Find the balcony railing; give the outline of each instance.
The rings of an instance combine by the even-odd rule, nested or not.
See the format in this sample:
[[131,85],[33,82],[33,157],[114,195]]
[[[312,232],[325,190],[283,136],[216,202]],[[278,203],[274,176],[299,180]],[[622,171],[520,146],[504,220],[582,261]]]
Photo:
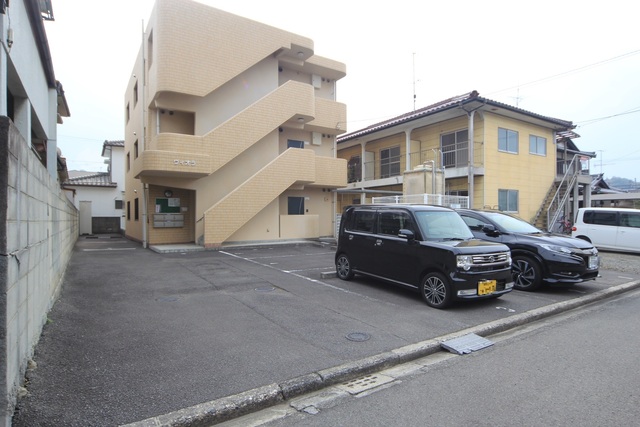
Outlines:
[[566,174],[572,174],[577,173],[581,175],[590,175],[590,162],[591,158],[587,156],[574,155],[573,158],[565,159],[557,158],[557,176],[563,176]]
[[[364,178],[362,175],[362,164],[358,161],[351,160],[347,166],[347,175],[349,183],[361,181],[365,181],[381,179],[402,175],[405,170],[405,156],[401,155],[384,159],[384,164],[379,160],[364,163]],[[438,169],[442,167],[443,158],[439,149],[430,149],[410,153],[410,161],[409,169],[413,169],[420,165],[424,164],[434,166]]]
[[416,195],[411,195],[376,197],[372,197],[372,204],[425,204],[443,206],[454,208],[469,208],[469,196],[459,196],[435,194],[414,194]]

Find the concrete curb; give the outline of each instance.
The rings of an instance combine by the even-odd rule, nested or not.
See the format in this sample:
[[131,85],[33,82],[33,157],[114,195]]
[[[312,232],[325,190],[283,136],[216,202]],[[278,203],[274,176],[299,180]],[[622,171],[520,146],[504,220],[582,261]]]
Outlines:
[[632,281],[584,296],[531,310],[527,312],[462,330],[443,336],[413,344],[345,364],[290,379],[280,383],[275,383],[193,406],[169,413],[129,424],[123,427],[205,427],[226,421],[282,403],[287,400],[365,375],[427,356],[441,351],[441,342],[471,333],[484,337],[502,332],[529,323],[578,308],[640,288],[640,281]]

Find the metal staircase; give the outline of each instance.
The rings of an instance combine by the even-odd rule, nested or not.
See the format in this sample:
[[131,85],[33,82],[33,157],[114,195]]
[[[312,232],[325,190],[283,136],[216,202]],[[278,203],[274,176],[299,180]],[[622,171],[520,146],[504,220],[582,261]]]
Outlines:
[[538,228],[555,232],[561,232],[561,228],[559,224],[565,213],[565,208],[575,185],[581,172],[580,156],[575,154],[568,166],[564,175],[560,181],[555,181],[551,186],[545,198],[541,207],[531,222]]

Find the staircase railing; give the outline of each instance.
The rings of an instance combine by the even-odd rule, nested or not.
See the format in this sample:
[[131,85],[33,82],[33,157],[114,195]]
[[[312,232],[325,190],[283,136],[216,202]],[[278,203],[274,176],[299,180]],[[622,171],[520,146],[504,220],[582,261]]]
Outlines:
[[577,180],[577,178],[581,171],[580,156],[576,154],[570,162],[564,175],[556,191],[547,211],[547,230],[551,232],[563,213],[564,207],[571,193],[571,191]]

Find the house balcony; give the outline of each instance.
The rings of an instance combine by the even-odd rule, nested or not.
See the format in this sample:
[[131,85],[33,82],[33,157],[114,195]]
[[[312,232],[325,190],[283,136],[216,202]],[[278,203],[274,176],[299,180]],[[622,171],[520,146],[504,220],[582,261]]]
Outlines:
[[[437,148],[412,152],[409,156],[409,163],[405,166],[407,160],[404,155],[394,156],[385,159],[368,161],[361,165],[358,157],[355,162],[350,162],[347,166],[348,183],[347,188],[367,188],[389,186],[403,184],[403,174],[405,170],[413,170],[420,166],[435,167],[438,171],[444,167],[445,179],[463,177],[468,176],[469,171],[468,160],[468,150],[462,149],[450,151],[443,153]],[[484,166],[475,166],[473,171],[475,176],[484,175]],[[368,152],[370,158],[374,158],[374,153]]]
[[[212,174],[273,131],[288,123],[307,123],[315,118],[317,106],[326,111],[332,112],[333,116],[340,117],[342,104],[336,103],[318,102],[315,97],[313,86],[295,81],[289,81],[204,135],[200,136],[174,133],[161,133],[149,138],[147,148],[141,153],[142,161],[135,161],[134,168],[136,178],[147,176],[170,176],[186,178],[196,178]],[[329,126],[331,119],[323,119],[323,126]]]

